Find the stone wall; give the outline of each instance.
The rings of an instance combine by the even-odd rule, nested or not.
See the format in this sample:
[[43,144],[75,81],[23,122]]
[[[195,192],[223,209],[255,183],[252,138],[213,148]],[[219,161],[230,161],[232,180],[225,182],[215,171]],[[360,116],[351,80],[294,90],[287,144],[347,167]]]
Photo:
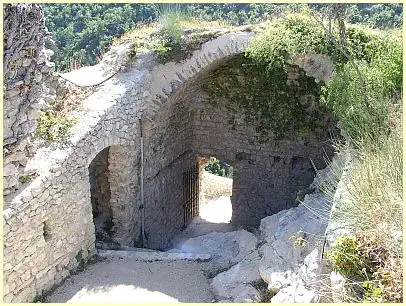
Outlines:
[[121,245],[134,245],[138,238],[140,225],[139,214],[139,209],[141,205],[140,190],[140,148],[139,144],[135,145],[131,145],[111,146],[109,152],[109,179],[111,196],[110,205],[112,207],[113,239]]
[[192,117],[188,109],[171,97],[167,103],[163,105],[150,124],[145,126],[145,178],[146,230],[148,241],[148,246],[153,248],[162,249],[168,247],[169,239],[179,232],[183,226],[183,206],[184,201],[183,196],[183,173],[196,162],[196,157],[191,153],[192,131]]
[[[125,68],[98,86],[75,113],[78,122],[71,130],[71,135],[64,144],[54,143],[41,147],[27,162],[26,168],[35,169],[37,176],[6,198],[4,208],[4,302],[29,302],[62,281],[70,272],[88,260],[95,252],[95,227],[93,222],[89,168],[92,161],[103,150],[109,147],[108,166],[108,181],[110,185],[110,204],[113,224],[114,240],[121,245],[138,245],[140,241],[141,220],[140,175],[141,163],[140,118],[142,123],[144,146],[144,158],[145,230],[148,247],[162,249],[168,247],[168,241],[183,227],[183,189],[182,178],[184,171],[193,165],[199,155],[214,156],[225,160],[234,166],[233,204],[235,213],[232,220],[239,224],[254,224],[261,216],[275,212],[292,204],[292,196],[299,187],[311,181],[308,164],[302,165],[307,157],[320,156],[321,145],[310,135],[303,139],[285,140],[265,145],[254,142],[251,127],[242,125],[233,131],[227,123],[224,109],[208,107],[199,91],[191,90],[201,71],[209,71],[231,56],[243,52],[253,33],[231,33],[207,42],[189,58],[179,63],[155,64],[152,52],[140,55],[136,63],[128,62],[119,66]],[[89,69],[80,69],[70,74],[70,78],[85,80]],[[128,51],[130,46],[124,43],[120,55]]]
[[[140,94],[143,88],[133,76],[125,82],[110,83],[100,87],[97,92],[84,102],[84,109],[77,115],[81,118],[72,131],[72,135],[67,146],[55,144],[39,149],[34,158],[30,160],[30,166],[38,169],[39,176],[19,190],[18,194],[5,202],[4,219],[4,302],[27,302],[51,288],[95,253],[95,239],[90,192],[89,165],[96,155],[105,148],[112,146],[129,146],[135,152],[140,151],[135,145],[139,138],[138,121],[132,120],[139,115]],[[127,180],[128,185],[121,185],[116,188],[111,188],[111,199],[118,201],[131,211],[131,206],[136,204],[136,190],[131,187],[131,180]],[[118,177],[128,175],[123,169],[129,164],[128,159],[121,158],[121,167],[115,171],[109,168],[111,180],[126,180]],[[113,210],[113,222],[121,216]],[[133,197],[127,193],[127,189],[134,189]],[[119,154],[116,150],[111,150],[113,155]],[[129,199],[127,204],[120,199]],[[114,162],[110,162],[111,167],[116,166]],[[141,73],[135,69],[134,74]],[[127,147],[122,154],[126,155]],[[121,229],[115,229],[118,234]],[[129,239],[126,235],[122,239]]]
[[310,158],[314,162],[317,168],[325,168],[324,158],[326,154],[333,153],[329,141],[329,135],[326,128],[326,134],[321,139],[310,133],[304,134],[297,138],[276,140],[261,144],[256,140],[253,126],[246,126],[240,118],[241,124],[233,127],[228,120],[227,109],[222,107],[214,108],[208,104],[203,103],[197,108],[194,123],[193,148],[197,155],[214,156],[233,165],[233,187],[231,199],[233,207],[233,213],[232,222],[239,225],[257,226],[262,218],[298,204],[295,200],[298,192],[310,185],[314,178],[315,173]]
[[37,120],[40,114],[40,109],[44,107],[55,94],[49,84],[55,80],[52,74],[55,64],[49,61],[53,51],[45,49],[45,41],[50,35],[45,27],[43,9],[37,4],[5,4],[4,9],[4,45],[3,68],[4,83],[3,118],[3,149],[4,153],[3,170],[4,195],[13,193],[23,182],[22,177],[33,174],[24,170],[29,158],[35,154],[35,147],[32,143],[31,139],[37,125]]

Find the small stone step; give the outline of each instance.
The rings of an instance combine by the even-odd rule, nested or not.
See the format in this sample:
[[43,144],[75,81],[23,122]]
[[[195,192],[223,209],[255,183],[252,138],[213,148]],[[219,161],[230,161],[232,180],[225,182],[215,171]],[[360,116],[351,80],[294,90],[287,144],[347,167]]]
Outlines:
[[120,250],[126,251],[139,252],[157,252],[156,250],[152,249],[145,248],[141,248],[126,246],[122,246]]
[[124,258],[129,257],[134,258],[138,260],[145,261],[174,261],[179,260],[202,261],[208,261],[211,259],[211,255],[207,254],[196,254],[180,252],[162,252],[150,250],[146,252],[144,248],[143,251],[138,251],[116,250],[98,250],[98,255],[102,257],[108,258],[117,257]]

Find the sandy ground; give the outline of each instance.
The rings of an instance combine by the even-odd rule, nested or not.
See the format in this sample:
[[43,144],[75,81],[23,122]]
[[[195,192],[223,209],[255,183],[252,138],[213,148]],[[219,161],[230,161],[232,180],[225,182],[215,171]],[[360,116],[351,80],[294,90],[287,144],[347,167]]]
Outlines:
[[98,262],[89,266],[86,270],[68,279],[49,296],[46,301],[55,303],[68,302],[95,303],[108,302],[112,303],[129,302],[135,303],[144,302],[211,302],[213,298],[208,281],[201,270],[203,263],[199,263],[184,261],[162,262],[149,262],[137,261],[131,258],[124,258]]
[[[49,296],[46,301],[56,303],[66,302],[97,303],[108,302],[112,303],[127,302],[137,303],[158,302],[211,302],[214,298],[207,278],[202,271],[204,263],[185,261],[174,261],[170,262],[160,261],[150,262],[138,261],[132,257],[122,258],[116,258],[103,261],[88,266],[86,270],[68,279]],[[189,238],[195,237],[216,231],[221,232],[233,231],[234,227],[229,223],[231,219],[231,205],[230,198],[222,196],[218,198],[210,200],[200,207],[200,216],[194,219],[190,226],[172,240],[174,246]]]
[[228,223],[231,221],[232,213],[232,205],[230,197],[226,196],[220,196],[220,197],[213,199],[208,200],[207,203],[203,203],[199,208],[199,216],[204,220],[210,223]]
[[208,202],[203,204],[199,209],[199,216],[194,218],[189,226],[183,231],[171,240],[174,249],[181,249],[180,245],[189,238],[193,238],[213,232],[227,232],[236,230],[235,226],[230,224],[232,213],[232,205],[229,197],[221,196],[220,197],[206,201]]

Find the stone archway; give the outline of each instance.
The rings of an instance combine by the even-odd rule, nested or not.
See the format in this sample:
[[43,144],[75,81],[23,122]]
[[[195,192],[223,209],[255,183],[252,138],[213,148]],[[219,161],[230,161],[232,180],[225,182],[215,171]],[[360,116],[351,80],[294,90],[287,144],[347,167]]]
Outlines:
[[[146,178],[154,195],[149,199],[155,210],[149,213],[147,229],[152,248],[156,245],[166,246],[168,238],[180,230],[181,210],[181,186],[176,182],[181,182],[181,170],[192,166],[198,156],[215,156],[234,166],[233,189],[231,200],[233,207],[232,223],[241,226],[258,226],[261,219],[285,209],[297,206],[301,195],[305,194],[315,175],[313,164],[319,169],[326,167],[325,157],[331,157],[333,150],[330,140],[330,130],[336,130],[336,123],[329,113],[321,106],[313,103],[315,99],[302,93],[303,106],[286,105],[286,107],[300,107],[299,118],[283,125],[284,130],[275,131],[269,128],[269,138],[264,141],[260,139],[255,120],[250,121],[230,103],[227,93],[245,87],[236,84],[222,90],[227,94],[220,97],[214,92],[205,90],[204,84],[223,81],[215,79],[233,60],[239,61],[237,53],[215,61],[209,66],[197,73],[162,100],[156,112],[149,118],[145,156],[148,156],[147,166],[150,170]],[[240,67],[237,79],[247,78],[248,67]],[[316,84],[314,77],[306,76],[306,82]],[[283,105],[276,110],[283,114]],[[296,123],[301,120],[307,124],[301,125]],[[233,98],[239,98],[237,93]],[[163,233],[158,237],[159,232]]]
[[96,247],[102,247],[111,248],[115,246],[113,227],[114,226],[113,219],[113,214],[111,204],[111,194],[109,176],[110,176],[109,167],[109,153],[110,147],[107,147],[98,153],[89,166],[89,176],[90,190],[92,209],[93,219],[95,227]]
[[128,246],[135,245],[139,237],[139,227],[140,223],[139,214],[140,199],[139,188],[139,163],[138,152],[129,146],[123,145],[112,145],[101,150],[93,159],[88,167],[89,173],[90,195],[96,239],[96,247],[111,249],[119,248],[121,246]]

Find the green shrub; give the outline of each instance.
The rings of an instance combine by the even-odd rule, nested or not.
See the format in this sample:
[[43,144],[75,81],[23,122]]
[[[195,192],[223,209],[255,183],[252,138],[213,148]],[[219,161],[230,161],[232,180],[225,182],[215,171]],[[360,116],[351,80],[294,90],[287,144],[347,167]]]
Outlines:
[[348,278],[357,277],[363,278],[364,274],[363,270],[365,263],[362,255],[360,251],[355,237],[340,237],[335,240],[333,246],[332,251],[328,253],[328,257],[332,263],[333,270]]
[[286,16],[283,20],[267,30],[253,38],[247,50],[247,55],[256,62],[262,64],[266,64],[271,73],[275,67],[281,67],[285,68],[290,59],[294,56],[305,53],[328,54],[336,64],[345,61],[345,58],[341,52],[328,38],[322,27],[311,17],[305,13],[299,14],[291,14]]
[[61,115],[50,110],[42,110],[40,116],[36,132],[37,135],[52,142],[63,139],[69,135],[69,129],[75,125],[77,121],[76,118],[68,119],[65,115]]
[[164,15],[160,16],[158,23],[159,35],[170,43],[176,43],[180,44],[182,40],[182,37],[184,30],[180,22],[185,17],[181,14],[176,12],[169,12]]
[[355,285],[355,299],[364,302],[402,302],[402,270],[400,258],[390,252],[382,246],[381,240],[378,234],[371,232],[362,232],[353,237],[340,237],[335,240],[332,251],[328,253],[328,257],[333,266],[333,270],[338,272],[347,279],[347,286]]
[[380,303],[384,302],[383,297],[383,292],[381,288],[377,286],[374,282],[370,281],[364,281],[362,285],[364,291],[362,301],[365,302],[369,302]]
[[217,159],[213,157],[210,157],[210,160],[208,165],[206,165],[204,169],[208,172],[219,176],[225,177],[232,178],[233,172],[233,168],[229,165],[223,162],[221,162]]
[[19,177],[19,181],[22,185],[23,184],[30,181],[38,175],[37,173],[31,173],[33,174],[24,175]]
[[401,91],[403,78],[402,61],[402,47],[401,42],[398,38],[391,36],[381,39],[380,45],[374,44],[374,50],[366,52],[365,56],[368,60],[354,60],[354,62],[344,64],[342,68],[335,71],[331,80],[322,90],[322,96],[321,100],[332,112],[340,122],[342,129],[353,139],[355,144],[377,139],[388,132],[390,123],[388,119],[389,110],[397,100],[391,97],[398,97],[397,93]]
[[179,5],[162,5],[159,10],[158,26],[157,41],[154,41],[151,46],[155,51],[159,62],[164,63],[172,59],[177,53],[181,52],[183,40],[184,29],[180,22],[180,21],[189,19],[189,17],[185,10],[181,10]]

